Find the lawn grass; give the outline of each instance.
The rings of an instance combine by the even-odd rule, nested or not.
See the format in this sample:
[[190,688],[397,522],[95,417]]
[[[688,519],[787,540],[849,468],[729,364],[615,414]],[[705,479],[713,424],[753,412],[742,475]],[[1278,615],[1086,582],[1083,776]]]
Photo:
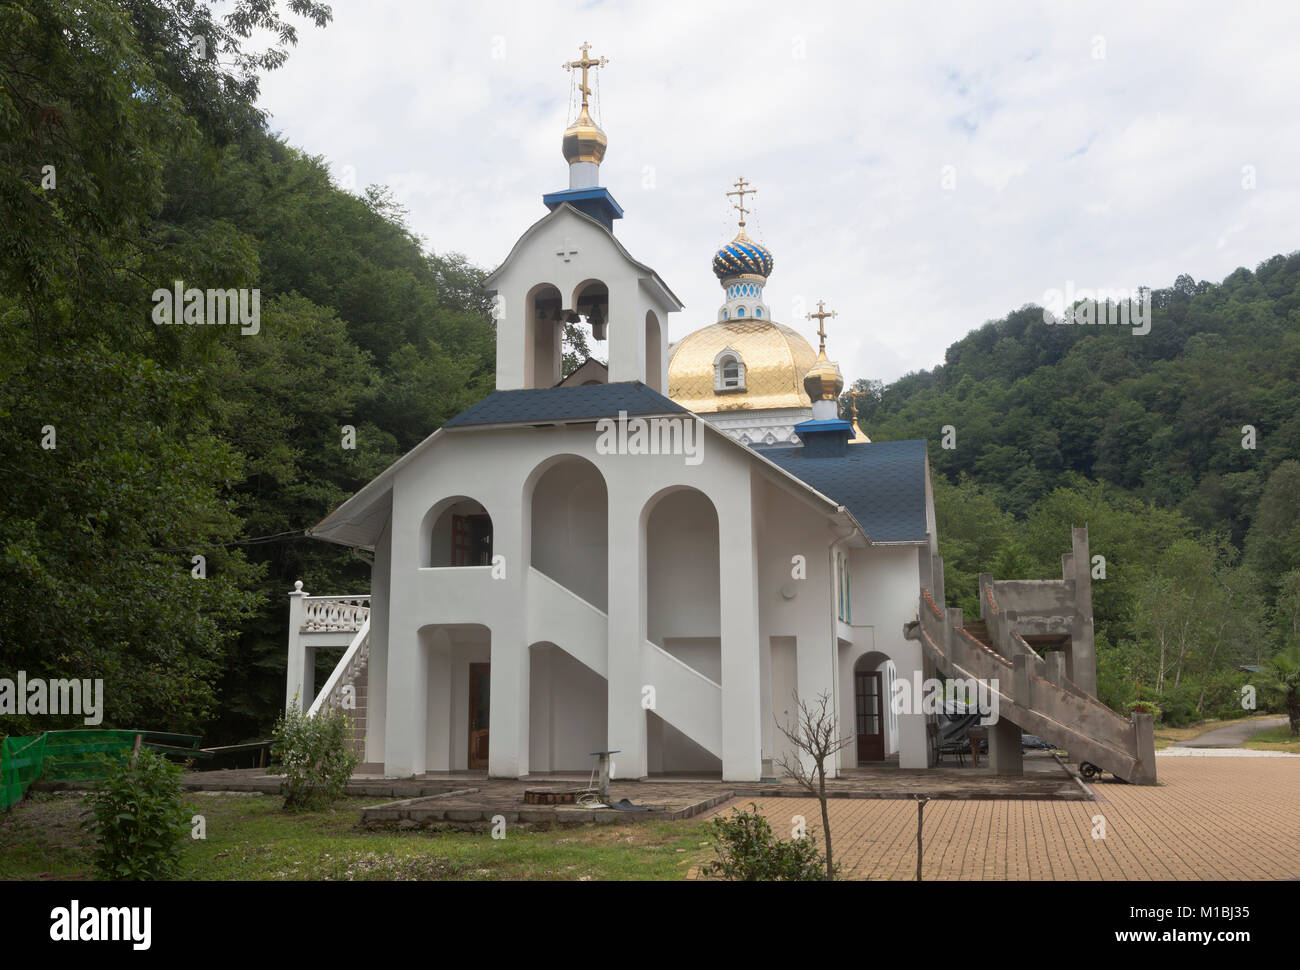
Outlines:
[[1250,749],[1288,752],[1300,754],[1300,738],[1291,737],[1289,725],[1285,724],[1281,726],[1254,734],[1243,743],[1243,747]]
[[[185,847],[181,876],[191,880],[673,880],[685,878],[689,869],[712,856],[708,824],[698,820],[576,826],[546,830],[508,828],[504,838],[494,840],[488,832],[375,832],[358,829],[359,809],[374,802],[374,798],[347,798],[328,811],[291,815],[280,812],[280,799],[274,796],[187,793],[186,804],[206,820],[206,840],[190,840]],[[78,793],[36,794],[0,817],[0,879],[93,879],[90,837],[78,827],[83,797]]]

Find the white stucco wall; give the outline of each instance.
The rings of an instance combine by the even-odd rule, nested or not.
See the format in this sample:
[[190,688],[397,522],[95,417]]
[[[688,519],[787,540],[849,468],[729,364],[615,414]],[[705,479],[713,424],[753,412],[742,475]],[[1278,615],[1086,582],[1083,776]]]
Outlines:
[[[788,746],[776,728],[775,714],[790,710],[790,718],[780,717],[786,723],[796,715],[791,691],[797,686],[801,700],[812,704],[823,691],[831,694],[833,709],[837,699],[835,691],[833,588],[830,545],[838,539],[824,514],[769,482],[759,483],[763,528],[759,538],[760,634],[771,652],[770,690],[763,699],[762,721],[764,760],[773,761]],[[793,659],[793,670],[777,677],[777,656],[787,665]],[[803,579],[794,579],[795,557],[802,557]],[[794,594],[787,599],[782,590]],[[782,644],[773,650],[774,641]]]
[[560,463],[546,471],[536,483],[533,494],[531,552],[533,565],[601,610],[607,609],[607,532],[608,508],[604,481],[595,467],[585,463],[569,461]]
[[[452,669],[450,696],[430,685],[431,648],[418,631],[444,624],[479,624],[490,632],[492,689],[490,774],[512,778],[528,772],[532,752],[530,707],[534,695],[526,613],[524,609],[536,514],[529,490],[534,471],[556,455],[571,454],[587,458],[606,481],[607,603],[602,642],[585,644],[606,659],[607,744],[622,749],[621,770],[634,777],[647,773],[646,715],[640,705],[643,683],[641,651],[648,629],[646,590],[675,581],[683,566],[671,556],[651,563],[643,513],[664,492],[663,501],[679,501],[674,490],[686,485],[708,496],[723,531],[734,541],[715,545],[715,584],[701,577],[687,588],[679,585],[673,609],[683,618],[713,616],[709,628],[720,641],[725,772],[736,779],[759,777],[758,616],[749,458],[709,430],[700,464],[687,464],[681,455],[599,455],[594,426],[546,429],[492,430],[447,433],[396,471],[392,486],[391,593],[386,647],[388,659],[386,773],[404,775],[458,764],[462,747],[461,672]],[[467,496],[480,503],[492,519],[494,553],[503,557],[504,575],[494,579],[492,567],[421,568],[420,527],[429,510],[449,496]],[[428,718],[451,718],[445,742],[428,729]],[[537,522],[537,536],[559,537],[562,525]],[[686,534],[665,527],[670,544],[685,552]],[[579,530],[592,526],[588,507],[577,508]],[[575,629],[572,636],[594,637],[587,629]],[[701,548],[694,546],[689,561],[696,563]],[[693,622],[687,633],[699,636],[699,624]]]
[[720,635],[719,593],[720,587],[718,517],[713,505],[703,493],[691,490],[672,493],[661,498],[652,511],[647,527],[647,563],[648,567],[647,616],[649,639],[662,646],[667,638],[716,637]]
[[[473,656],[491,664],[490,774],[516,778],[531,770],[574,770],[602,745],[618,749],[624,778],[719,763],[727,779],[755,780],[781,751],[775,715],[790,709],[790,690],[811,701],[827,690],[845,731],[852,730],[852,664],[863,651],[877,650],[894,662],[901,677],[920,668],[919,649],[902,638],[903,624],[915,616],[919,588],[916,546],[855,547],[824,503],[756,468],[751,456],[709,428],[703,440],[703,461],[691,465],[680,455],[598,455],[598,431],[588,426],[446,432],[400,467],[392,478],[390,539],[377,546],[372,632],[370,756],[394,776],[465,766],[468,666]],[[421,567],[430,540],[428,513],[454,496],[470,497],[491,516],[497,567]],[[852,557],[854,623],[836,623],[833,560],[835,544]],[[896,732],[904,766],[925,766],[924,717],[901,718]],[[652,741],[641,695],[652,668],[665,724]],[[548,602],[544,635],[524,608],[530,593]],[[653,642],[682,663],[647,661]],[[802,557],[803,579],[792,577],[795,556]],[[555,719],[567,711],[572,730]],[[529,648],[554,642],[559,650]]]
[[553,644],[532,647],[532,666],[530,746],[530,769],[535,772],[589,773],[596,762],[592,752],[606,749],[607,697],[605,680]]
[[[874,546],[851,550],[851,581],[853,612],[852,645],[839,649],[839,692],[843,723],[851,733],[853,726],[853,667],[860,656],[875,652],[894,662],[896,677],[921,677],[920,646],[903,638],[904,623],[916,618],[920,589],[918,546],[900,545],[895,546]],[[909,714],[896,718],[897,745],[900,768],[924,768],[928,765],[924,714]],[[848,768],[856,764],[856,746],[851,744],[840,752],[840,767]],[[889,696],[885,698],[887,721]],[[887,754],[893,743],[887,740]]]

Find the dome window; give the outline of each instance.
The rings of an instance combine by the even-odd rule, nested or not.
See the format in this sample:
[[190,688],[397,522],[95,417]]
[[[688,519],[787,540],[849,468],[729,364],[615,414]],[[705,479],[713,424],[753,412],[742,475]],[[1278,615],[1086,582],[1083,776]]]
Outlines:
[[738,353],[729,349],[719,353],[714,362],[715,372],[715,392],[736,391],[745,391],[745,366]]

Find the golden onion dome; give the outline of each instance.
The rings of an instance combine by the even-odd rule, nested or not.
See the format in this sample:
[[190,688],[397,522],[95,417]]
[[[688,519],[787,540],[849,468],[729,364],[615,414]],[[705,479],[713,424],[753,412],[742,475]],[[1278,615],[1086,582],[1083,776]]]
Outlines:
[[[816,362],[816,355],[807,340],[789,327],[768,320],[732,319],[718,322],[689,334],[673,347],[668,371],[668,394],[673,401],[697,413],[785,408],[809,408],[808,400],[803,391],[802,378]],[[744,367],[744,390],[715,391],[715,365],[724,349],[735,351]]]
[[815,362],[804,378],[803,385],[808,397],[813,401],[824,400],[836,400],[843,388],[844,381],[837,364],[830,361],[822,350],[818,354]]
[[608,143],[607,135],[595,124],[584,103],[576,122],[564,131],[563,142],[563,155],[569,163],[584,162],[600,163],[604,158]]

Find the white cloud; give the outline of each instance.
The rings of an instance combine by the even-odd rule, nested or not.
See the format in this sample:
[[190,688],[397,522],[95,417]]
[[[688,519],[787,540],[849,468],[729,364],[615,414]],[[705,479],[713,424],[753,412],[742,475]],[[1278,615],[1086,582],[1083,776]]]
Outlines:
[[[539,196],[568,185],[560,147],[571,82],[560,66],[585,38],[612,61],[600,79],[602,123],[611,140],[601,179],[627,211],[615,230],[634,255],[654,266],[688,306],[670,324],[672,339],[713,321],[722,296],[709,267],[713,250],[735,232],[723,193],[740,173],[759,187],[752,226],[777,258],[767,297],[778,319],[812,335],[808,321],[782,316],[796,298],[829,300],[837,311],[827,346],[848,377],[890,378],[939,363],[949,342],[1072,279],[1078,286],[1169,285],[1180,271],[1211,280],[1300,246],[1300,129],[1291,124],[1300,66],[1286,40],[1300,29],[1300,9],[1287,4],[1207,5],[1171,12],[1125,4],[973,5],[659,2],[654,4],[402,3],[395,0],[334,0],[335,22],[323,31],[305,26],[287,64],[263,82],[263,102],[289,141],[340,166],[355,166],[358,183],[387,182],[410,211],[413,228],[437,251],[458,250],[489,269],[506,255],[518,234],[545,212]],[[939,176],[945,165],[956,166],[956,190],[945,192]],[[1257,188],[1241,187],[1245,164],[1257,171]],[[1105,39],[1105,59],[1093,58],[1097,36]]]

